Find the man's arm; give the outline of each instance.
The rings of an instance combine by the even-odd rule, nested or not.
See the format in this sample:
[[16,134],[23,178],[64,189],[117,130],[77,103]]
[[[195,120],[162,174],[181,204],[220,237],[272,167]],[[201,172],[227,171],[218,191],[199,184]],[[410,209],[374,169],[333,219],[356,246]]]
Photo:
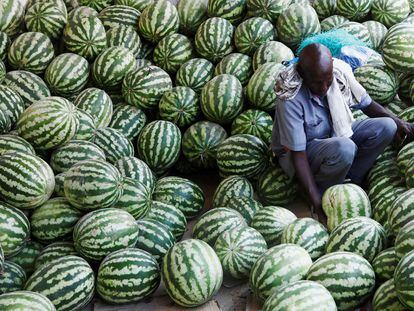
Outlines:
[[310,168],[310,166],[307,158],[306,151],[291,151],[293,164],[295,169],[296,178],[303,187],[311,203],[315,210],[318,215],[319,219],[322,223],[326,224],[326,217],[322,209],[321,198],[319,191]]

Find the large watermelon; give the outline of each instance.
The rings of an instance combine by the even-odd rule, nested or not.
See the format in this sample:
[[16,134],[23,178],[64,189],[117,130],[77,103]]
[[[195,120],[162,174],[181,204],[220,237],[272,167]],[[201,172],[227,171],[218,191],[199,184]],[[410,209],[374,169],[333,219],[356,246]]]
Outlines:
[[372,262],[372,266],[376,274],[377,280],[382,281],[386,281],[393,278],[395,270],[400,258],[397,258],[394,246],[389,248],[384,250],[378,254]]
[[246,0],[247,12],[248,16],[256,16],[264,18],[270,21],[275,25],[279,16],[289,5],[293,1],[289,0]]
[[391,205],[390,210],[388,216],[388,223],[390,227],[391,232],[395,235],[397,235],[404,225],[405,225],[412,220],[414,220],[414,210],[413,205],[414,193],[414,189],[411,189],[401,194],[395,199]]
[[399,260],[405,255],[414,249],[414,233],[413,229],[414,227],[414,219],[403,226],[398,233],[395,240],[395,255],[398,260]]
[[208,0],[201,0],[197,1],[189,0],[180,0],[177,5],[177,10],[179,17],[179,26],[180,32],[190,35],[194,35],[201,23],[207,19],[207,10]]
[[397,311],[406,311],[406,308],[399,299],[396,292],[394,279],[390,279],[381,285],[376,291],[373,297],[372,306],[374,311],[388,310]]
[[252,74],[252,62],[250,56],[239,53],[231,53],[223,58],[217,65],[215,69],[215,75],[226,74],[230,74],[236,76],[237,78],[244,87],[247,84]]
[[233,197],[242,197],[253,198],[253,187],[251,183],[244,177],[236,175],[230,176],[221,181],[217,187],[214,193],[212,205],[214,207],[221,207],[226,206]]
[[135,57],[138,57],[141,49],[141,40],[138,34],[132,26],[119,25],[113,27],[108,30],[106,34],[108,47],[115,46],[120,46],[124,47],[128,49],[133,53]]
[[294,58],[294,54],[293,54],[292,50],[282,43],[277,41],[268,41],[257,48],[257,49],[253,56],[253,70],[257,70],[262,64],[270,62],[281,63],[284,61],[288,61]]
[[10,120],[12,127],[14,125],[20,116],[23,112],[25,108],[25,104],[19,94],[10,87],[4,85],[0,85],[0,110],[3,111]]
[[35,155],[35,151],[31,145],[24,139],[19,136],[10,134],[3,134],[5,135],[0,135],[0,156],[6,154],[10,153],[19,152]]
[[351,20],[353,20],[358,21],[363,19],[369,12],[370,11],[373,0],[337,0],[337,8],[336,10],[337,14],[341,15]]
[[232,123],[232,127],[231,131],[232,135],[241,134],[249,134],[257,137],[267,144],[270,144],[272,132],[273,125],[273,121],[271,116],[266,112],[259,110],[254,109],[250,109],[245,111],[239,115],[234,119]]
[[5,261],[3,270],[1,274],[0,281],[0,294],[22,290],[26,281],[26,274],[22,267],[19,266],[19,265],[9,261]]
[[105,28],[109,29],[113,27],[122,26],[127,26],[135,28],[137,27],[140,15],[140,13],[137,9],[124,5],[113,5],[104,9],[99,13],[98,17],[102,22]]
[[16,35],[20,30],[20,25],[23,20],[25,12],[25,9],[21,2],[17,2],[14,0],[6,0],[1,2],[0,7],[0,31],[5,33],[9,36]]
[[411,251],[404,256],[400,261],[397,266],[394,275],[394,282],[397,295],[400,301],[405,305],[411,309],[414,307],[413,286],[414,284],[413,279],[413,275],[412,271],[414,264],[414,251]]
[[31,275],[35,269],[35,263],[36,259],[42,250],[43,249],[43,245],[37,242],[33,241],[28,241],[20,251],[16,254],[8,258],[7,260],[16,264],[20,266],[25,272],[27,276]]
[[208,12],[209,16],[214,17],[220,17],[225,19],[229,21],[234,24],[236,24],[242,20],[245,14],[246,6],[246,0],[208,0]]
[[56,243],[52,243],[47,246],[41,251],[36,259],[35,264],[35,269],[37,270],[41,265],[46,264],[47,264],[53,260],[56,259],[71,255],[77,255],[77,253],[72,242],[54,242]]
[[140,109],[134,106],[126,104],[117,104],[114,109],[111,121],[109,127],[119,130],[125,137],[132,141],[136,139],[147,122],[147,118],[145,113]]
[[20,290],[0,295],[0,309],[7,311],[18,310],[44,311],[56,311],[55,307],[51,301],[45,296],[41,294],[35,292],[29,291],[24,291]]
[[177,86],[186,86],[192,88],[195,92],[199,93],[205,84],[209,81],[214,77],[214,68],[213,64],[209,61],[205,59],[201,58],[193,58],[182,65],[177,72],[175,81]]
[[373,19],[383,24],[387,27],[390,27],[396,24],[401,22],[409,15],[410,11],[410,6],[408,0],[376,0],[372,2],[371,12]]
[[134,149],[131,141],[124,135],[119,131],[115,129],[107,127],[97,129],[94,140],[93,140],[96,145],[104,151],[106,160],[110,163],[114,163],[121,158],[130,156],[134,156]]
[[124,157],[113,164],[119,171],[123,177],[129,177],[135,179],[143,184],[151,190],[154,188],[155,183],[155,179],[154,175],[148,165],[143,161],[134,157]]

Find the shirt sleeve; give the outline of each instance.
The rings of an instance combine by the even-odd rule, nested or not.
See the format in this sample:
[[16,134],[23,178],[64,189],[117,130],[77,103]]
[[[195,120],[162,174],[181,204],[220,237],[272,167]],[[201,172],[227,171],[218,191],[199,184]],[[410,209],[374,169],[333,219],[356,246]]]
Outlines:
[[303,114],[300,105],[294,102],[294,100],[290,100],[288,101],[281,101],[276,105],[275,114],[275,118],[277,118],[278,127],[273,130],[279,130],[280,144],[286,148],[292,151],[302,151],[306,150],[306,135],[304,129],[304,125]]
[[366,94],[358,104],[355,104],[350,107],[350,108],[355,109],[364,109],[370,105],[372,101],[372,100],[368,93],[366,93]]

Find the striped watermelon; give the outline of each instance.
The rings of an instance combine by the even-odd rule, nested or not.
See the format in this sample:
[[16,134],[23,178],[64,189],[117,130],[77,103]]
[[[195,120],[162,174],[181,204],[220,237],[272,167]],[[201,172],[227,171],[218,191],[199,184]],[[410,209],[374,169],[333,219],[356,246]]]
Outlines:
[[288,7],[292,0],[281,0],[277,1],[273,0],[246,0],[247,10],[247,16],[256,16],[264,18],[270,21],[275,24],[280,14]]
[[179,209],[173,205],[160,202],[153,200],[151,208],[145,218],[146,219],[154,220],[160,222],[168,228],[171,232],[177,241],[181,239],[186,229],[187,222],[185,217],[183,213]]
[[184,133],[182,140],[182,150],[185,157],[189,162],[192,165],[198,168],[212,168],[216,166],[216,154],[218,145],[227,138],[227,134],[224,128],[218,124],[207,121],[200,121],[190,126]]
[[405,121],[410,122],[410,123],[414,121],[414,107],[409,107],[401,112],[398,116],[401,119]]
[[25,272],[27,276],[33,273],[35,269],[35,261],[38,256],[44,247],[40,243],[33,241],[28,241],[20,251],[16,254],[8,258],[7,260],[16,264],[20,266]]
[[122,194],[121,174],[114,166],[101,160],[86,160],[81,162],[80,162],[71,168],[65,173],[64,188],[65,196],[72,205],[83,211],[87,211],[102,208],[112,207],[119,199]]
[[228,74],[234,75],[240,82],[244,86],[247,84],[252,74],[252,62],[251,57],[240,53],[231,53],[223,58],[217,65],[215,69],[215,75]]
[[25,243],[30,237],[30,225],[29,221],[23,212],[15,208],[0,202],[0,230],[2,233],[0,236],[0,242],[2,250],[4,261],[4,256],[10,256],[17,253],[21,250]]
[[79,309],[89,303],[93,296],[94,292],[94,276],[93,271],[87,262],[82,258],[75,256],[67,256],[50,261],[48,264],[41,265],[28,280],[25,286],[25,290],[36,292],[44,295],[52,302],[57,310],[67,311]]
[[204,214],[198,219],[193,228],[192,234],[193,238],[201,240],[213,246],[218,238],[222,233],[231,229],[239,227],[243,227],[247,225],[242,215],[238,212],[230,208],[224,207],[219,207],[210,210]]
[[194,0],[180,0],[177,5],[177,10],[179,17],[179,30],[183,33],[189,35],[194,35],[201,23],[207,19],[207,8],[208,0],[192,1]]
[[245,14],[246,7],[245,0],[208,0],[208,13],[210,17],[220,17],[225,19],[229,21],[234,24],[239,23],[243,18]]
[[401,229],[409,222],[414,219],[413,199],[414,197],[414,189],[411,189],[401,194],[395,199],[391,205],[389,214],[388,215],[388,222],[391,231],[394,235],[398,235]]
[[16,135],[6,134],[2,135],[0,135],[0,156],[6,154],[17,152],[20,152],[35,155],[35,151],[33,148],[27,141],[20,137]]
[[114,0],[115,4],[120,5],[126,5],[134,8],[140,11],[140,12],[144,10],[149,4],[153,2],[153,0]]
[[393,278],[394,272],[399,260],[396,255],[395,248],[391,247],[384,250],[378,254],[372,262],[372,266],[375,272],[376,276],[379,281],[385,281],[389,280]]
[[371,206],[368,197],[362,188],[353,184],[342,184],[333,186],[327,189],[323,195],[322,200],[322,206],[323,210],[327,216],[328,220],[327,226],[329,231],[331,231],[345,220],[354,217],[360,216],[371,217]]
[[47,264],[56,259],[72,255],[77,255],[77,253],[72,242],[56,242],[50,244],[43,249],[40,253],[36,259],[35,264],[35,269],[37,270],[42,265]]
[[375,286],[375,274],[371,266],[368,261],[359,255],[347,252],[336,252],[324,255],[312,264],[306,277],[309,280],[317,282],[324,286],[330,292],[336,303],[338,310],[353,310],[362,305],[368,296],[372,294]]
[[19,152],[3,155],[0,159],[0,194],[3,201],[12,205],[17,206],[21,209],[31,209],[39,206],[46,202],[52,194],[55,186],[53,171],[45,161],[36,156],[29,154]]
[[123,97],[128,104],[144,109],[155,108],[159,102],[164,93],[172,88],[172,82],[170,76],[162,69],[156,66],[151,65],[138,69],[136,69],[127,74],[122,84],[122,93]]
[[201,113],[197,94],[189,87],[178,86],[171,89],[165,92],[162,97],[159,103],[159,109],[160,117],[165,120],[175,123],[177,126],[182,127],[188,126],[194,123],[197,119]]
[[106,34],[107,42],[108,47],[120,46],[128,49],[132,52],[135,57],[138,57],[140,52],[141,46],[141,40],[138,34],[133,27],[129,26],[120,25],[112,27],[108,30]]
[[83,91],[78,95],[74,101],[74,103],[78,108],[83,110],[88,113],[93,117],[96,128],[104,127],[108,126],[111,120],[113,112],[113,106],[112,101],[108,94],[104,91],[100,89],[96,88],[88,88]]
[[281,242],[282,234],[286,227],[297,219],[295,215],[290,211],[284,208],[273,206],[266,206],[257,211],[252,220],[250,226],[258,231],[265,239],[269,247],[273,247]]
[[255,71],[263,64],[272,62],[277,63],[281,63],[284,61],[288,61],[294,58],[294,54],[293,54],[292,50],[282,43],[277,41],[269,41],[259,46],[253,56],[253,68]]
[[213,208],[227,206],[230,200],[234,197],[242,197],[253,198],[253,187],[251,183],[244,177],[235,175],[236,176],[231,176],[226,178],[220,182],[214,193],[212,204]]
[[400,230],[397,235],[395,241],[395,255],[398,260],[399,260],[405,255],[414,249],[414,235],[413,231],[414,225],[414,221],[412,220],[404,225]]
[[177,72],[175,81],[177,86],[186,86],[192,88],[195,92],[199,93],[205,84],[213,78],[214,74],[214,68],[213,64],[209,61],[205,59],[201,58],[195,58],[188,61],[182,65]]
[[89,60],[93,60],[98,54],[106,48],[106,36],[104,26],[97,16],[83,16],[76,19],[70,20],[66,25],[63,34],[63,41],[66,47],[69,51],[77,54]]
[[62,173],[55,175],[55,186],[53,194],[56,196],[64,197],[65,196],[64,191],[64,185],[65,173]]
[[286,226],[283,231],[281,238],[281,244],[295,244],[300,246],[304,248],[309,254],[313,261],[325,254],[325,248],[329,238],[329,235],[325,228],[317,221],[311,218],[300,218],[295,220]]
[[83,213],[76,209],[63,197],[58,197],[49,200],[35,210],[32,214],[30,219],[31,229],[31,235],[41,242],[48,243],[58,241],[71,236],[74,226],[83,214]]
[[4,111],[0,110],[0,134],[6,133],[10,132],[12,126],[10,118]]
[[118,46],[114,47],[110,47],[102,51],[95,60],[91,68],[92,77],[97,86],[102,88],[111,90],[120,88],[123,80],[126,75],[134,70],[135,64],[136,62],[134,56],[131,51],[123,47]]
[[[407,73],[399,73],[400,89],[399,87],[398,94],[399,98],[404,101],[408,101],[412,98],[410,98],[411,86],[414,75]],[[404,108],[408,108],[408,105],[407,107]],[[398,100],[398,98],[395,99]]]
[[290,178],[279,166],[271,165],[259,176],[257,186],[257,193],[261,203],[268,205],[284,205],[292,201],[296,197],[297,191],[297,185],[293,178]]
[[105,155],[104,151],[92,142],[79,140],[71,140],[66,144],[53,151],[51,156],[50,163],[51,166],[56,173],[61,173],[66,171],[79,162],[86,160],[105,160]]
[[344,221],[334,228],[331,233],[326,246],[326,252],[329,253],[343,251],[351,252],[362,256],[370,262],[372,262],[378,253],[384,249],[386,245],[386,234],[384,229],[378,222],[366,217],[354,217]]
[[251,78],[248,84],[246,89],[247,97],[251,105],[256,108],[264,110],[271,110],[275,105],[276,101],[276,97],[275,93],[273,89],[278,75],[281,70],[284,66],[279,63],[270,62],[262,65],[257,69]]
[[76,113],[76,109],[74,105],[66,99],[59,97],[49,97],[33,104],[22,113],[16,125],[19,135],[32,144],[35,149],[44,150],[48,150],[64,144],[73,138],[76,133],[79,123]]
[[372,307],[374,311],[388,310],[397,311],[404,311],[408,309],[404,306],[399,299],[395,288],[394,279],[391,279],[381,285],[376,291],[374,295],[372,303]]
[[320,26],[321,24],[321,31],[325,32],[337,27],[338,26],[349,21],[346,17],[339,15],[333,15],[329,17],[328,17],[321,21]]
[[4,62],[6,59],[6,58],[10,43],[10,40],[8,36],[5,32],[0,31],[0,60]]
[[1,2],[0,7],[0,31],[5,32],[9,36],[13,36],[17,34],[20,30],[20,26],[23,20],[25,12],[25,8],[23,6],[21,2],[17,2],[14,0],[6,0]]
[[53,94],[66,97],[74,95],[80,92],[85,86],[88,81],[89,75],[89,65],[86,59],[78,55],[71,53],[65,53],[56,57],[48,66],[45,72],[45,80],[50,89]]
[[95,10],[99,12],[100,11],[109,6],[112,4],[113,0],[79,0],[79,4],[84,6],[88,6]]
[[54,56],[53,44],[47,36],[41,33],[35,32],[27,32],[22,34],[14,40],[9,49],[8,54],[8,61],[11,66],[16,69],[29,71],[38,74],[43,73],[48,65],[52,60]]
[[81,109],[77,108],[76,110],[76,114],[78,118],[79,121],[79,125],[76,133],[73,137],[72,139],[75,140],[83,140],[90,141],[94,137],[96,129],[95,123],[93,118],[91,114]]
[[145,39],[153,43],[159,42],[163,38],[168,35],[177,32],[179,27],[179,16],[176,7],[170,2],[166,0],[157,0],[148,5],[143,11],[139,19],[138,27],[141,35]]
[[201,92],[200,102],[201,104],[201,109],[206,118],[210,121],[222,124],[230,123],[243,109],[243,101],[242,86],[239,80],[235,76],[227,74],[222,74],[217,76],[205,84]]
[[263,206],[257,201],[251,198],[247,197],[233,197],[228,200],[226,207],[228,207],[235,210],[241,214],[244,218],[247,224],[250,225],[251,222],[253,218],[257,211],[261,209]]
[[397,295],[399,299],[403,304],[411,309],[414,307],[413,290],[412,292],[413,284],[412,273],[412,269],[414,262],[413,257],[414,259],[414,251],[411,251],[405,255],[399,262],[396,268],[394,275],[394,282]]
[[19,94],[10,87],[4,85],[0,85],[0,110],[9,118],[11,125],[14,125],[24,110],[25,108],[25,104]]
[[391,0],[393,1],[387,0],[377,0],[372,2],[371,12],[373,19],[383,24],[387,27],[390,27],[396,24],[401,22],[409,15],[410,11],[410,6],[408,0],[397,0],[399,1]]
[[107,161],[112,164],[123,157],[134,156],[134,149],[132,144],[130,140],[124,136],[121,132],[115,129],[107,127],[97,129],[95,135],[94,142],[100,149],[104,151]]
[[389,69],[384,66],[376,66],[366,65],[356,69],[354,72],[355,77],[360,84],[366,89],[372,99],[384,105],[385,105],[392,101],[396,96],[399,85],[398,81],[398,77],[393,71]]
[[194,239],[190,239],[175,244],[165,255],[161,270],[162,277],[168,294],[173,301],[178,304],[185,307],[191,307],[200,305],[207,301],[220,289],[223,278],[223,271],[219,260],[213,249],[209,245],[202,241]]
[[383,225],[387,223],[388,219],[388,215],[390,212],[391,206],[394,200],[398,199],[398,196],[405,192],[407,189],[403,187],[396,187],[392,186],[390,189],[386,189],[379,194],[379,198],[376,203],[372,203],[373,211],[372,218],[377,221]]
[[4,261],[4,268],[0,278],[0,294],[12,292],[22,290],[26,281],[26,274],[24,270],[18,265],[14,263],[9,261]]
[[4,63],[2,63],[4,62],[0,60],[0,83],[2,83],[5,77],[6,73],[6,68]]
[[318,283],[311,281],[301,280],[280,287],[265,301],[262,311],[280,311],[288,309],[293,306],[299,310],[314,311],[335,311],[337,310],[335,302],[332,296],[326,288]]
[[411,142],[404,146],[399,152],[397,158],[397,164],[401,174],[405,174],[407,169],[408,164],[413,157],[414,155],[414,142]]
[[103,9],[99,14],[98,17],[101,21],[105,28],[109,29],[110,28],[118,26],[127,26],[137,28],[138,23],[140,14],[140,11],[136,9],[129,6],[123,5],[113,5]]
[[146,251],[152,255],[159,264],[161,264],[163,258],[167,252],[175,243],[175,238],[171,232],[162,222],[154,220],[148,219],[142,219],[137,221],[138,226],[139,230],[139,234],[137,242],[135,246],[137,248]]
[[155,64],[168,72],[173,73],[177,72],[181,65],[189,60],[193,57],[193,48],[190,39],[183,35],[179,34],[170,34],[160,40],[154,50],[153,55],[153,60]]
[[157,181],[153,193],[153,200],[173,205],[183,212],[183,213],[187,219],[194,218],[200,212],[204,205],[205,198],[202,189],[196,184],[188,179],[180,177],[171,176],[165,177]]
[[109,127],[116,129],[122,133],[125,137],[132,141],[136,139],[144,127],[147,122],[147,118],[144,112],[140,109],[134,106],[126,104],[119,104],[115,106],[112,117]]
[[126,211],[132,215],[136,219],[144,218],[151,207],[151,190],[146,186],[137,180],[127,177],[123,178],[122,186],[123,192],[118,201],[114,206],[115,207]]
[[414,188],[414,163],[412,159],[408,162],[406,172],[405,171],[405,176],[406,186],[409,188]]
[[123,303],[130,303],[139,301],[153,293],[158,288],[161,279],[160,274],[160,269],[154,257],[145,251],[133,248],[126,248],[114,252],[110,254],[101,262],[97,275],[97,280],[96,289],[98,293],[105,301],[118,304]]
[[382,47],[382,44],[384,40],[388,30],[384,25],[379,22],[372,20],[364,22],[362,24],[367,27],[368,31],[369,31],[373,49],[380,51]]
[[138,237],[138,226],[132,215],[125,211],[115,208],[107,208],[90,212],[82,217],[77,223],[74,228],[73,237],[75,248],[83,257],[93,261],[99,261],[112,252],[125,248],[134,246]]
[[373,1],[374,0],[337,0],[337,6],[336,13],[354,21],[359,21],[363,19],[367,16],[370,11]]
[[44,311],[56,311],[55,307],[49,299],[43,295],[35,292],[28,291],[24,291],[20,290],[0,295],[0,309],[7,311],[18,310]]
[[414,24],[404,23],[400,23],[390,28],[385,38],[383,45],[383,59],[386,65],[395,71],[399,71],[403,72],[410,73],[414,72]]
[[63,10],[57,6],[53,1],[42,1],[40,2],[34,2],[31,6],[27,8],[24,19],[27,30],[34,32],[39,32],[44,34],[52,39],[59,39],[67,22],[67,17],[66,10]]
[[267,147],[265,143],[255,136],[247,134],[237,134],[239,135],[232,136],[223,141],[217,148],[217,163],[221,174],[225,176],[236,175],[240,175],[249,178],[255,178],[265,170],[267,165],[266,157],[267,153]]
[[82,6],[82,5],[73,9],[68,12],[68,16],[67,20],[70,21],[84,17],[93,16],[98,16],[98,12],[94,9],[92,7],[86,6]]
[[123,177],[129,177],[134,179],[142,183],[152,191],[154,187],[155,183],[155,179],[154,175],[148,165],[143,161],[134,157],[124,157],[113,164],[119,171]]
[[234,39],[235,45],[237,49],[240,53],[246,54],[251,56],[255,53],[259,46],[275,38],[276,32],[271,22],[263,18],[259,17],[253,17],[241,23],[236,29],[234,35]]
[[247,278],[249,275],[252,267],[256,261],[267,249],[266,242],[260,233],[254,229],[249,227],[236,227],[223,232],[217,239],[214,245],[214,249],[217,255],[220,260],[225,274],[231,275],[234,278],[240,279]]
[[336,0],[315,0],[312,4],[312,5],[316,12],[320,20],[322,20],[335,14],[337,3],[336,5]]
[[281,42],[285,44],[290,47],[296,47],[306,37],[310,35],[319,33],[321,29],[317,14],[313,8],[308,4],[291,4],[287,9],[283,11],[277,21],[276,27],[278,31],[278,36]]
[[216,17],[212,17],[207,20],[201,24],[197,30],[195,37],[195,44],[196,50],[198,54],[214,63],[216,63],[220,60],[225,56],[231,53],[233,49],[232,44],[232,40],[234,29],[230,22],[222,18]]
[[271,248],[259,257],[252,267],[250,275],[250,285],[254,294],[259,298],[263,300],[267,299],[274,292],[281,286],[303,279],[307,273],[312,264],[312,261],[309,255],[302,247],[292,244],[282,244]]
[[168,121],[158,120],[159,121],[154,121],[145,126],[140,135],[137,143],[138,153],[141,159],[147,163],[151,169],[158,173],[170,168],[178,160],[181,142],[181,133],[176,125]]
[[22,99],[26,107],[30,106],[32,103],[50,96],[50,92],[47,86],[43,80],[38,76],[28,71],[19,70],[15,71],[9,71],[6,75],[3,84],[9,87],[19,95]]
[[341,29],[347,32],[355,37],[355,38],[360,40],[365,43],[368,47],[372,47],[371,36],[369,31],[367,27],[364,25],[360,23],[356,22],[346,22],[341,24],[336,27],[337,29]]
[[232,121],[231,135],[242,134],[249,134],[257,137],[267,144],[270,144],[272,132],[273,125],[273,121],[270,115],[266,112],[260,110],[254,109],[250,109],[245,111],[239,115]]

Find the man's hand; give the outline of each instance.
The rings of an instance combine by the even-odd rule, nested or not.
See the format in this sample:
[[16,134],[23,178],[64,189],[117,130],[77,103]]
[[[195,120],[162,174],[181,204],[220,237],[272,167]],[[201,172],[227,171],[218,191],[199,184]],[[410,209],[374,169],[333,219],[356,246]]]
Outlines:
[[414,137],[414,124],[405,121],[397,118],[394,119],[394,120],[397,126],[396,141],[397,143],[401,143],[407,136],[410,137]]

